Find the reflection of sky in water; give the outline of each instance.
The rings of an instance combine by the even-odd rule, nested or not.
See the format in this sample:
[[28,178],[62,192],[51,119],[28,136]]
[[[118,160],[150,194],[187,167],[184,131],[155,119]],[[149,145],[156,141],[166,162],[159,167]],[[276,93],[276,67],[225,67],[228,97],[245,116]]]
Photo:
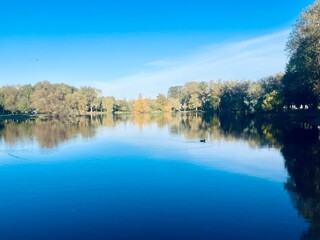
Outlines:
[[86,137],[76,131],[53,147],[45,147],[30,136],[9,145],[1,138],[0,143],[0,213],[0,234],[3,239],[182,239],[291,239],[298,239],[303,231],[307,228],[306,224],[293,207],[283,184],[287,176],[282,156],[277,149],[252,147],[245,141],[228,138],[210,139],[204,144],[195,138],[186,139],[184,135],[172,134],[167,124],[161,129],[154,122],[140,127],[131,122],[120,122],[109,128],[98,125],[95,129],[95,135]]
[[103,155],[107,159],[113,157],[118,157],[125,153],[128,146],[132,146],[137,149],[141,150],[145,156],[149,156],[154,159],[186,161],[195,164],[219,170],[259,177],[282,182],[288,177],[284,168],[283,159],[279,151],[271,148],[255,148],[251,147],[243,140],[218,140],[213,139],[209,140],[204,144],[199,142],[199,140],[187,140],[182,136],[170,134],[168,127],[160,128],[155,124],[150,124],[142,128],[142,129],[133,124],[119,124],[113,128],[100,127],[96,129],[97,135],[90,139],[83,138],[78,136],[52,149],[42,149],[37,142],[31,139],[20,139],[17,143],[10,145],[5,144],[1,139],[1,163],[20,163],[24,161],[59,161],[61,155],[77,156],[79,153],[86,155],[89,153],[88,158],[95,158],[95,154]]

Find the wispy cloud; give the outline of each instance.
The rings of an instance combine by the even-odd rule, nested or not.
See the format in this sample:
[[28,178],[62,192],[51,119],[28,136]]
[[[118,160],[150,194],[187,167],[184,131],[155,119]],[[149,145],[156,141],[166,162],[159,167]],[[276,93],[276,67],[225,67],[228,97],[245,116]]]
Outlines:
[[160,61],[155,61],[146,63],[145,66],[146,67],[169,67],[180,63],[176,61],[162,60],[158,60]]
[[146,63],[140,72],[106,82],[100,81],[93,84],[103,90],[104,94],[113,95],[119,98],[135,98],[140,92],[145,96],[155,96],[159,93],[166,93],[168,87],[183,84],[188,81],[202,81],[222,79],[224,80],[233,79],[250,79],[255,80],[271,74],[283,71],[286,61],[286,56],[284,50],[285,44],[288,38],[289,30],[285,30],[276,33],[236,42],[214,45],[204,46],[200,49],[195,49],[193,54],[185,56],[178,56],[174,59],[161,59]]

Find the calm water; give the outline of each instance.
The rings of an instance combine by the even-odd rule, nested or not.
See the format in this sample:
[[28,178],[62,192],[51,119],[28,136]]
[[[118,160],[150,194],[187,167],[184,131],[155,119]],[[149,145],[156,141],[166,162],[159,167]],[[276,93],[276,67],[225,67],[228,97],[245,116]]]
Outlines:
[[[142,115],[138,116],[111,116],[44,121],[10,122],[0,122],[0,236],[1,240],[30,239],[180,239],[186,240],[191,239],[320,239],[320,145],[318,128],[298,123],[289,124],[283,121],[257,120],[226,116],[165,115],[159,116]],[[204,137],[207,143],[199,143]]]

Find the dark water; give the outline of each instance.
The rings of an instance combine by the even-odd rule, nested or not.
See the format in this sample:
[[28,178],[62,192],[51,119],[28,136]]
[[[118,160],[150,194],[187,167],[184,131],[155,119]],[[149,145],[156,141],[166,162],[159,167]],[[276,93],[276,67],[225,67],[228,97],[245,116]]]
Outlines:
[[[10,122],[0,122],[0,240],[28,239],[201,239],[320,239],[320,150],[319,131],[317,127],[299,123],[289,123],[283,120],[276,121],[226,116],[165,115],[157,116],[144,115],[140,116],[111,116],[44,121]],[[207,143],[199,143],[204,137]]]

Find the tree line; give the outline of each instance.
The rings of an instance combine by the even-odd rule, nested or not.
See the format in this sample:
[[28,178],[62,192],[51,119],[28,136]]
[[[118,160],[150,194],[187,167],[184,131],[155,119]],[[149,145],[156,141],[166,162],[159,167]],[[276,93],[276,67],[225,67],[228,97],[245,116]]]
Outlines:
[[102,96],[101,91],[90,87],[75,88],[66,84],[53,84],[46,81],[33,85],[4,86],[0,87],[0,110],[2,114],[9,113],[42,113],[52,116],[83,115],[89,112],[134,112],[139,113],[162,112],[194,110],[229,112],[241,112],[248,113],[273,111],[277,112],[292,109],[306,108],[311,109],[319,109],[320,99],[320,0],[317,0],[313,5],[303,12],[294,27],[287,43],[286,49],[289,59],[284,73],[279,73],[257,81],[216,81],[188,82],[182,86],[174,86],[169,88],[167,94],[160,94],[155,98],[143,98],[140,94],[137,100],[116,100],[113,96],[106,97]]
[[90,87],[82,87],[78,89],[66,84],[53,84],[47,81],[37,83],[33,86],[29,84],[26,85],[4,86],[0,88],[0,105],[3,114],[8,113],[42,113],[51,116],[82,115],[85,114],[89,111],[93,112],[101,108],[101,97],[100,91]]
[[289,60],[285,68],[285,72],[270,76],[256,82],[249,81],[207,82],[202,82],[198,83],[194,82],[187,83],[183,86],[176,86],[169,89],[168,96],[178,101],[172,101],[176,109],[204,110],[248,112],[275,111],[282,111],[286,109],[300,109],[298,108],[318,109],[320,101],[320,0],[316,0],[315,3],[302,13],[293,28],[286,46],[286,50]]
[[45,114],[51,116],[63,116],[84,115],[88,113],[99,112],[105,112],[109,113],[120,112],[130,112],[141,113],[164,112],[194,110],[213,111],[243,111],[250,112],[258,110],[261,111],[280,110],[282,106],[282,100],[280,95],[281,89],[281,80],[284,76],[279,74],[274,76],[263,79],[257,82],[245,81],[230,81],[224,82],[220,81],[216,82],[212,81],[208,82],[188,82],[183,86],[170,87],[167,94],[159,94],[155,99],[151,98],[144,98],[140,95],[137,99],[128,101],[126,99],[118,100],[111,96],[102,96],[101,91],[90,87],[82,87],[78,88],[64,84],[53,84],[47,81],[40,82],[34,85],[10,85],[0,87],[0,110],[2,114]]

